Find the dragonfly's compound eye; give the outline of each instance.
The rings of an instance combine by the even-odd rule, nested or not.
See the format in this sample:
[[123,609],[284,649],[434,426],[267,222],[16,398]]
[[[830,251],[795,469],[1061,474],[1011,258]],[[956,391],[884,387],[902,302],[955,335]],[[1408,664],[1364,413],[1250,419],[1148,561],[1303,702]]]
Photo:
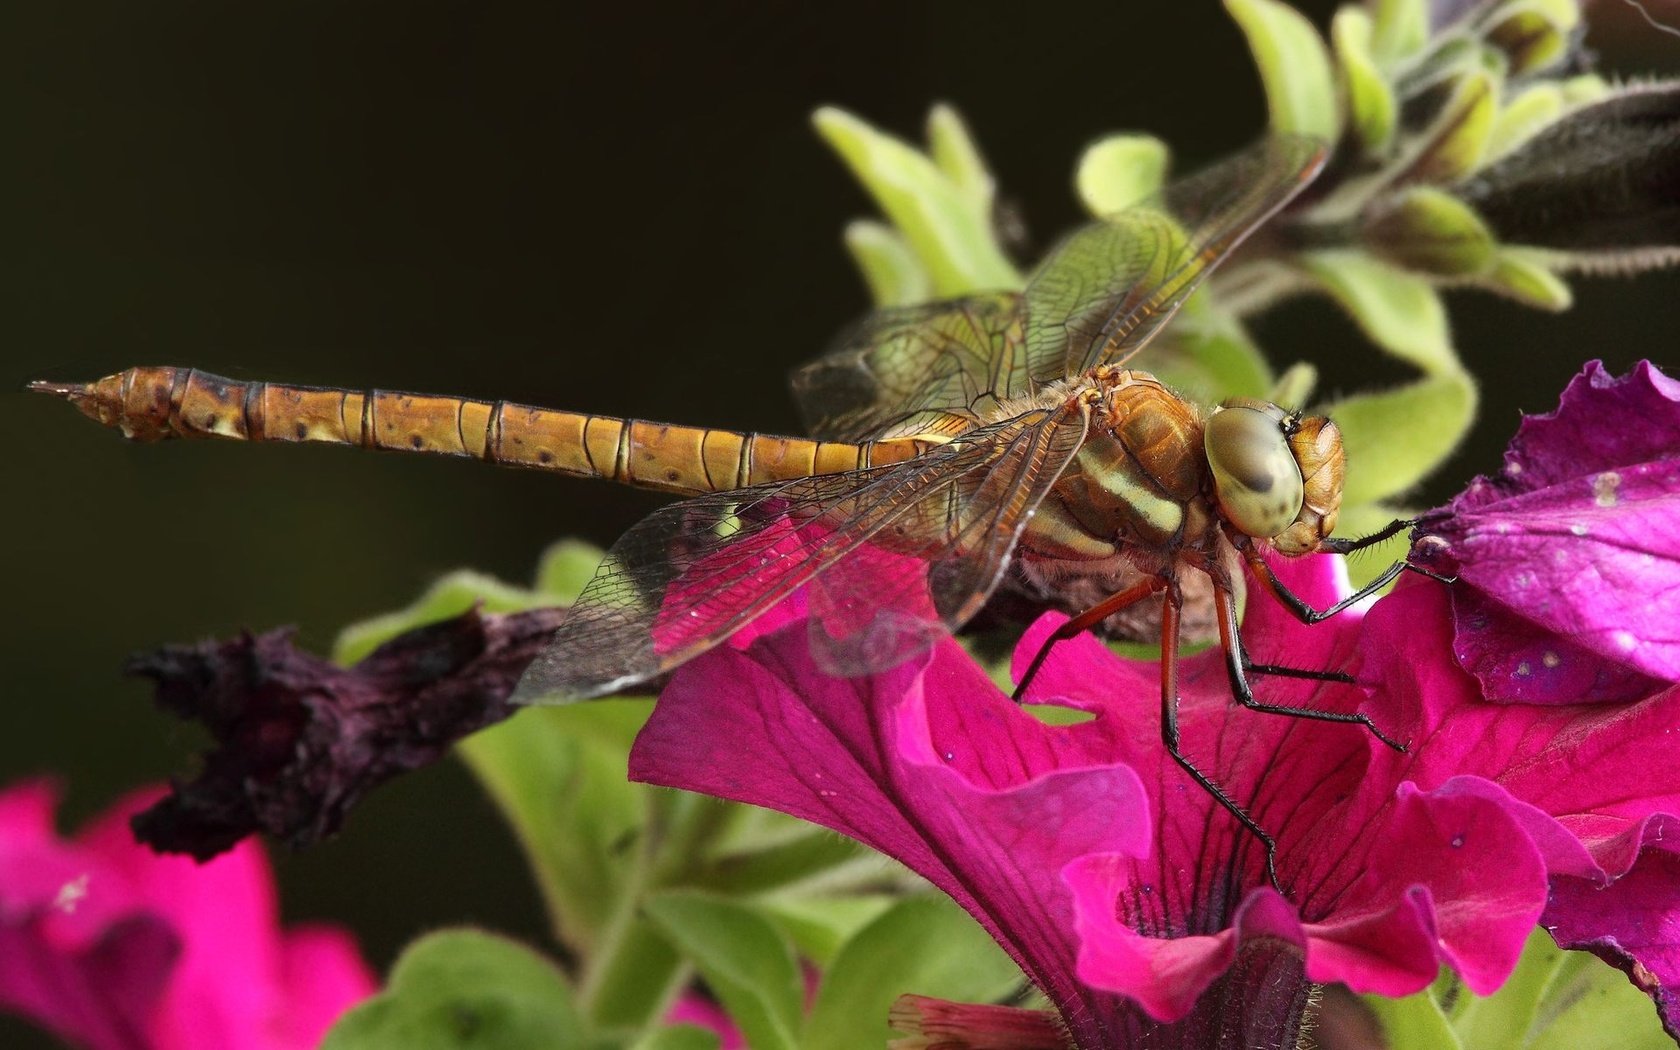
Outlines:
[[1285,414],[1275,406],[1259,403],[1226,403],[1207,420],[1204,433],[1205,448],[1214,479],[1217,502],[1226,518],[1246,535],[1269,539],[1282,533],[1294,523],[1304,504],[1304,481],[1283,429]]

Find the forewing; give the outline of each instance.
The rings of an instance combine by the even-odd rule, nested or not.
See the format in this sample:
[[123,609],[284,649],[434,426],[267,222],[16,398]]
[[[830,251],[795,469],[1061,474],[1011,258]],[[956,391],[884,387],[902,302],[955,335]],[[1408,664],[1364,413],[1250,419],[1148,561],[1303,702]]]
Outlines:
[[997,400],[1028,393],[1020,320],[1020,296],[1010,291],[876,311],[840,335],[829,352],[792,373],[793,392],[811,435],[822,439],[853,441],[922,429],[946,433],[941,424],[950,416],[978,421]]
[[1071,402],[981,428],[905,463],[702,496],[665,507],[630,530],[614,545],[551,642],[524,675],[516,700],[556,702],[610,693],[658,676],[726,639],[784,600],[804,601],[819,643],[817,658],[840,674],[864,674],[893,665],[972,616],[999,581],[1023,526],[1084,439],[1084,406]]
[[1325,149],[1320,140],[1299,136],[1275,136],[1211,168],[1168,186],[1161,194],[1074,232],[1051,253],[1035,272],[1025,291],[1027,373],[1038,386],[1084,372],[1103,362],[1123,363],[1165,325],[1199,284],[1242,240],[1304,187],[1324,163]]

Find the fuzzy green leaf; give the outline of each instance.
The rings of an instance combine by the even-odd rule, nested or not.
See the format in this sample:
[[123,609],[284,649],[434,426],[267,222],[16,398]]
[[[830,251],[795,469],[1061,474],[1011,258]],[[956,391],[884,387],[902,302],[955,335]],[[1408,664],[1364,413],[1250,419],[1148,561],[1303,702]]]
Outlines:
[[1546,265],[1547,254],[1537,250],[1507,247],[1498,252],[1490,269],[1477,281],[1479,285],[1535,308],[1556,312],[1567,309],[1572,305],[1573,297],[1569,285]]
[[644,905],[651,918],[698,970],[754,1050],[795,1050],[804,993],[803,976],[789,943],[771,923],[747,907],[718,898],[688,892],[674,892],[652,896]]
[[874,304],[881,307],[915,304],[931,298],[931,283],[927,274],[902,236],[892,226],[869,220],[859,220],[848,224],[843,236],[844,243],[863,276]]
[[1260,348],[1252,341],[1242,323],[1218,305],[1205,288],[1190,297],[1170,327],[1150,345],[1140,363],[1174,389],[1200,402],[1213,403],[1233,396],[1262,397],[1273,383],[1271,370]]
[[1480,166],[1487,151],[1498,112],[1499,80],[1493,72],[1486,69],[1475,69],[1461,76],[1441,113],[1412,150],[1398,181],[1450,184],[1465,178]]
[[991,1002],[1016,989],[1023,980],[1019,969],[976,922],[946,897],[921,896],[904,899],[846,944],[827,971],[804,1030],[803,1050],[851,1050],[856,1047],[884,1045],[893,1035],[887,1023],[890,1005],[903,993],[915,993],[954,1001]]
[[1359,7],[1343,7],[1335,14],[1331,27],[1331,38],[1347,107],[1349,124],[1368,154],[1378,155],[1387,149],[1395,133],[1397,118],[1397,104],[1392,87],[1378,67],[1372,51],[1373,25],[1370,15]]
[[1375,0],[1372,48],[1374,55],[1385,64],[1392,64],[1397,60],[1409,57],[1422,49],[1429,36],[1429,17],[1428,0]]
[[1405,273],[1362,252],[1338,249],[1315,252],[1299,256],[1299,264],[1346,310],[1373,343],[1429,374],[1462,371],[1451,344],[1446,312],[1437,292],[1425,279]]
[[1525,89],[1507,101],[1500,110],[1490,133],[1484,158],[1484,164],[1490,163],[1512,152],[1538,132],[1558,119],[1565,110],[1564,88],[1554,82],[1542,82]]
[[1326,406],[1326,412],[1342,431],[1347,457],[1347,477],[1343,492],[1344,501],[1352,505],[1376,502],[1406,491],[1433,471],[1456,447],[1472,424],[1477,398],[1473,380],[1463,372],[1437,375],[1384,392],[1354,395]]
[[1567,54],[1571,35],[1580,22],[1581,13],[1576,0],[1510,0],[1491,10],[1482,20],[1484,37],[1507,54],[1512,75],[1530,73],[1553,63]]
[[1361,241],[1372,253],[1406,269],[1436,276],[1461,277],[1482,273],[1493,265],[1497,245],[1493,234],[1473,209],[1457,197],[1435,187],[1419,186],[1402,193],[1368,216],[1361,227]]
[[1170,151],[1166,144],[1155,137],[1143,134],[1118,134],[1105,137],[1087,147],[1077,164],[1075,182],[1077,192],[1086,210],[1093,215],[1100,217],[1114,214],[1153,195],[1162,188],[1170,162]]
[[534,586],[534,593],[546,602],[568,604],[576,600],[604,558],[604,552],[594,545],[579,540],[567,539],[553,543],[540,558]]
[[1224,0],[1228,12],[1237,21],[1245,35],[1257,65],[1267,95],[1270,124],[1274,131],[1310,135],[1334,142],[1338,133],[1337,95],[1329,55],[1315,27],[1303,15],[1278,0]]
[[589,1046],[565,979],[551,963],[516,942],[477,930],[461,929],[430,933],[407,948],[393,968],[384,991],[352,1008],[335,1024],[321,1044],[322,1050],[478,1050],[564,1050]]
[[989,213],[976,209],[972,187],[959,185],[928,156],[841,110],[826,106],[815,113],[812,120],[820,134],[831,144],[900,231],[930,277],[936,296],[956,296],[977,291],[1020,287],[1021,278],[996,241]]

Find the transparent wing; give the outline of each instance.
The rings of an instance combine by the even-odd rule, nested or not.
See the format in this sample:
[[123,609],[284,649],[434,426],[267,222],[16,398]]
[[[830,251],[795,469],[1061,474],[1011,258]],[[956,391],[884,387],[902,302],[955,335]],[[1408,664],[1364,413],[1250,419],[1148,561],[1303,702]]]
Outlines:
[[950,416],[978,422],[999,399],[1032,392],[1026,374],[1018,293],[1000,292],[877,311],[842,333],[828,353],[793,372],[793,392],[811,435],[828,440],[857,440],[916,431],[944,433]]
[[785,599],[804,605],[824,668],[840,674],[863,674],[893,666],[973,615],[1000,580],[1022,528],[1086,436],[1086,408],[1073,401],[984,427],[908,462],[703,496],[663,508],[630,530],[614,545],[549,645],[527,671],[515,699],[555,701],[601,695],[656,677],[724,640]]
[[1162,328],[1199,284],[1244,238],[1301,190],[1321,168],[1326,151],[1320,140],[1300,136],[1275,136],[1194,176],[1174,183],[1155,197],[1074,232],[1037,268],[1024,293],[1026,366],[1031,382],[1040,385],[1084,372],[1104,362],[1123,363]]

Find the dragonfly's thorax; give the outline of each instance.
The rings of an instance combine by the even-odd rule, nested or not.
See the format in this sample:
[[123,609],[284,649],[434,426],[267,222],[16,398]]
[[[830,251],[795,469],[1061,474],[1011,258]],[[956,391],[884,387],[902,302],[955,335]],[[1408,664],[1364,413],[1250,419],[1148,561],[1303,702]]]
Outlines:
[[1207,499],[1208,477],[1202,437],[1203,422],[1200,411],[1147,373],[1105,368],[1088,375],[1076,393],[1090,402],[1090,421],[1085,441],[1029,525],[1023,544],[1027,557],[1080,562],[1108,560],[1123,552],[1161,551],[1169,561],[1181,547],[1214,539],[1214,517]]
[[1335,526],[1342,484],[1343,456],[1339,431],[1327,418],[1300,416],[1264,402],[1234,398],[1205,413],[1147,373],[1104,366],[1095,370],[1067,391],[1090,404],[1090,422],[1085,441],[1027,528],[1021,547],[1024,559],[1089,564],[1121,558],[1148,572],[1164,572],[1182,558],[1205,563],[1219,558],[1225,540],[1258,539],[1289,555],[1313,551]]

